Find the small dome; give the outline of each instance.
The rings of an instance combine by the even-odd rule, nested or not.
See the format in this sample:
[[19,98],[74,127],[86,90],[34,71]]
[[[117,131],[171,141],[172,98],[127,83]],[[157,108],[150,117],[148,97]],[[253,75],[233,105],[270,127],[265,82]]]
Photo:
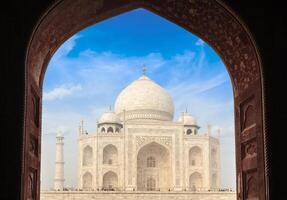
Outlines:
[[196,125],[197,127],[197,122],[195,118],[188,113],[187,112],[183,112],[185,113],[181,114],[178,120],[178,122],[183,122],[185,126],[186,125]]
[[146,119],[155,120],[172,121],[173,117],[174,108],[172,99],[168,92],[159,85],[143,74],[141,77],[133,82],[124,89],[119,95],[116,100],[115,105],[115,111],[118,116],[123,120],[123,112],[125,109],[125,120],[134,119]]
[[98,124],[99,122],[99,124],[106,123],[112,123],[121,124],[121,122],[119,118],[115,113],[116,112],[111,111],[107,112],[103,113],[103,114],[99,120]]

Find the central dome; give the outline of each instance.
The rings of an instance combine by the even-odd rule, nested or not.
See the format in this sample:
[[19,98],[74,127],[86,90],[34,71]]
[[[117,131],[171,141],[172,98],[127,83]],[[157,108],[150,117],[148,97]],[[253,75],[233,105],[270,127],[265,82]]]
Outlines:
[[171,121],[173,118],[174,108],[172,99],[168,92],[163,89],[163,88],[143,74],[139,79],[134,81],[121,92],[117,98],[115,104],[115,111],[122,121],[125,120],[139,119],[156,120]]

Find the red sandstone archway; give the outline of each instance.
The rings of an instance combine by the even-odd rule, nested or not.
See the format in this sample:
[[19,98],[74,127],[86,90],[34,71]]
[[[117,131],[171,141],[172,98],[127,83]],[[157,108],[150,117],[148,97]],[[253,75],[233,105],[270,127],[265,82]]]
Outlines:
[[22,186],[22,198],[27,199],[31,197],[39,200],[40,170],[40,160],[41,116],[42,89],[43,79],[48,62],[58,47],[73,34],[90,25],[119,14],[139,7],[144,8],[161,16],[175,23],[198,36],[211,46],[220,56],[225,64],[232,80],[235,103],[235,124],[237,191],[238,199],[255,198],[261,200],[267,199],[267,181],[265,155],[266,157],[264,127],[262,69],[259,55],[251,35],[240,19],[227,7],[218,0],[135,0],[97,0],[57,0],[43,15],[34,30],[27,51],[26,61],[25,100],[25,129],[23,141]]

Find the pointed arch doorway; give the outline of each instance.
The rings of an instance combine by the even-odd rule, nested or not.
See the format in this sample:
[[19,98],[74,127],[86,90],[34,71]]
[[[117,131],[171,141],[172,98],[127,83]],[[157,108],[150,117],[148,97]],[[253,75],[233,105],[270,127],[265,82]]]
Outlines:
[[[144,8],[161,16],[175,23],[198,36],[211,46],[220,55],[228,70],[233,84],[235,112],[235,128],[237,179],[237,199],[244,199],[255,198],[261,200],[267,199],[267,165],[266,161],[264,109],[263,105],[264,99],[262,67],[259,53],[250,33],[242,21],[228,7],[218,0],[207,1],[199,0],[188,1],[162,0],[155,1],[151,0],[136,0],[132,1],[124,0],[120,1],[106,0],[95,1],[91,0],[77,0],[73,1],[63,0],[58,0],[45,12],[32,33],[30,42],[27,47],[25,81],[24,134],[23,139],[22,184],[22,198],[26,199],[34,193],[35,199],[39,199],[40,171],[40,156],[31,158],[29,145],[38,140],[40,150],[42,86],[45,72],[48,63],[53,54],[61,44],[76,32],[88,26],[119,14],[137,8]],[[30,181],[31,173],[34,178]]]
[[169,150],[163,146],[155,142],[150,142],[152,143],[147,144],[141,148],[138,152],[137,157],[137,191],[153,191],[157,190],[162,191],[167,191],[172,187],[171,183],[172,183],[171,159]]

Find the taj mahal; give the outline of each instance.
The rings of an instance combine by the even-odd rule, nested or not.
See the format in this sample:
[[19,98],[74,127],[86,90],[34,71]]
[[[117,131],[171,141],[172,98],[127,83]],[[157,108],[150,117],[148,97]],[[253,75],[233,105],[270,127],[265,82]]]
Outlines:
[[211,136],[211,129],[209,125],[206,133],[201,133],[196,118],[187,112],[182,112],[178,119],[174,120],[174,105],[170,94],[158,84],[152,80],[144,72],[141,76],[121,91],[115,101],[114,108],[102,114],[97,123],[96,133],[89,133],[84,130],[83,126],[79,126],[78,149],[78,175],[78,191],[63,191],[64,181],[63,136],[57,135],[54,191],[44,192],[40,199],[89,199],[93,198],[106,199],[158,199],[154,194],[161,194],[166,199],[175,199],[174,194],[179,199],[190,199],[189,195],[193,195],[193,199],[236,199],[235,192],[220,192],[221,184],[220,136]]

